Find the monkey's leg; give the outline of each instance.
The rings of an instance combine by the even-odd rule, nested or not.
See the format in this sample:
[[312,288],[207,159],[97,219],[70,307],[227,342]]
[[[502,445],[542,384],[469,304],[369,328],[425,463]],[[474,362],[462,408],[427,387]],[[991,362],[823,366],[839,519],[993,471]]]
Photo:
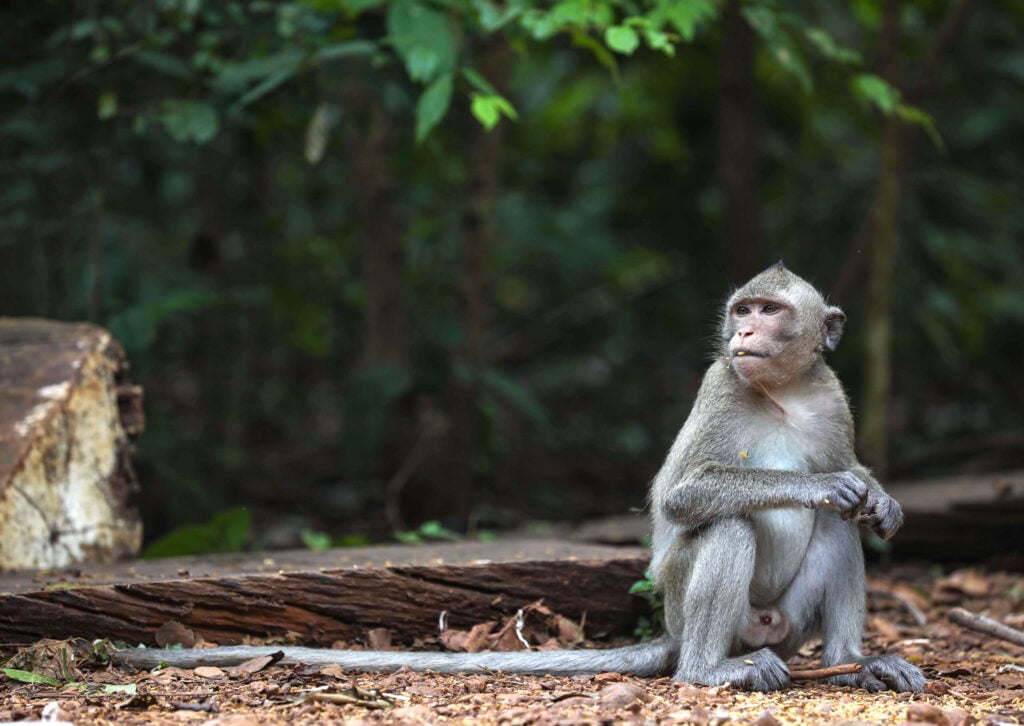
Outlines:
[[918,668],[895,656],[865,656],[861,649],[865,611],[865,575],[862,549],[856,524],[844,521],[834,512],[819,511],[814,530],[802,567],[777,606],[790,618],[790,635],[780,649],[785,654],[794,652],[820,629],[824,645],[822,665],[827,666],[856,662],[862,665],[860,673],[830,678],[832,683],[859,687],[873,692],[887,689],[918,692],[923,690],[925,680]]
[[663,584],[667,626],[670,634],[679,644],[679,653],[674,680],[714,685],[730,682],[737,688],[764,691],[780,689],[789,684],[789,674],[785,663],[771,650],[764,648],[740,657],[728,658],[730,646],[746,622],[750,585],[754,572],[756,541],[753,527],[748,520],[736,517],[714,521],[672,550],[662,572],[673,569],[678,573],[688,573],[689,577],[666,577]]

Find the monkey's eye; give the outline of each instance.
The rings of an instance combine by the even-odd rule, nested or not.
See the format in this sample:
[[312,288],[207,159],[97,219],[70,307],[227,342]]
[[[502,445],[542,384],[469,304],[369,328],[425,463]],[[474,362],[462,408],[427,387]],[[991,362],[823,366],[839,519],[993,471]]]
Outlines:
[[773,303],[766,303],[762,309],[763,312],[770,315],[778,312],[782,309],[779,306]]
[[735,314],[739,316],[746,316],[751,312],[749,307],[745,305],[738,305],[735,310]]

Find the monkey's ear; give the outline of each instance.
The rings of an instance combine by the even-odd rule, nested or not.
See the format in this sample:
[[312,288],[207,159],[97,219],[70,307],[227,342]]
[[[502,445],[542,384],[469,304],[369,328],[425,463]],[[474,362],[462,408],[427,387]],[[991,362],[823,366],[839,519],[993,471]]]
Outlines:
[[835,306],[828,306],[825,311],[823,330],[823,339],[821,345],[821,349],[829,351],[834,351],[838,344],[842,334],[846,316],[841,309]]

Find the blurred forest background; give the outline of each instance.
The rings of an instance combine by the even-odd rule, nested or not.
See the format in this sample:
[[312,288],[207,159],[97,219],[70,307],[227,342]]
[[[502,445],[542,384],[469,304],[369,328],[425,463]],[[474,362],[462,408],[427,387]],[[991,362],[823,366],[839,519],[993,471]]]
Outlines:
[[302,529],[375,539],[434,518],[457,530],[510,527],[537,520],[574,520],[643,507],[646,487],[688,411],[715,339],[717,316],[730,288],[779,258],[828,294],[850,316],[844,341],[831,359],[853,398],[863,457],[889,480],[1020,466],[1024,456],[1024,142],[1024,2],[975,3],[968,0],[750,0],[295,0],[15,1],[0,9],[0,314],[93,321],[109,328],[128,350],[133,379],[146,387],[147,430],[138,442],[139,499],[150,538],[241,503],[254,512],[262,544],[285,544]]

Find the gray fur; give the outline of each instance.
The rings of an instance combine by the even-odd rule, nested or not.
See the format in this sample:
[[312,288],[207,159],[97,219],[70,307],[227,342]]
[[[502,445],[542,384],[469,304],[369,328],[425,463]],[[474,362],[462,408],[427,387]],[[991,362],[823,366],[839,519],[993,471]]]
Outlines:
[[[478,654],[347,651],[284,647],[236,647],[196,650],[135,649],[116,653],[114,659],[141,667],[227,665],[281,650],[287,662],[334,664],[356,670],[391,671],[401,667],[456,673],[499,671],[561,675],[619,671],[644,676],[671,674],[677,680],[712,685],[726,683],[749,690],[776,690],[790,684],[786,660],[812,637],[824,639],[823,666],[860,661],[863,671],[833,681],[872,690],[922,691],[925,680],[918,669],[894,656],[865,657],[861,650],[865,595],[864,565],[857,524],[888,538],[902,525],[902,510],[855,457],[853,423],[846,397],[834,372],[823,362],[822,351],[835,349],[846,317],[806,282],[777,263],[736,291],[726,305],[719,354],[706,373],[693,407],[652,484],[650,495],[653,537],[651,571],[664,597],[668,636],[652,643],[617,649]],[[759,611],[779,618],[769,627],[750,622]],[[746,651],[763,643],[771,647]]]
[[170,650],[141,648],[119,651],[115,654],[116,661],[140,668],[154,668],[163,664],[180,667],[215,666],[232,666],[249,659],[283,652],[282,663],[304,663],[316,665],[339,665],[348,669],[371,672],[392,672],[403,667],[422,672],[431,671],[450,673],[485,673],[499,671],[540,675],[570,675],[606,672],[612,664],[616,671],[648,677],[667,672],[671,667],[673,655],[668,642],[663,640],[657,642],[604,650],[587,650],[528,652],[441,653],[433,652],[351,651],[284,646],[232,646],[203,649],[186,649]]

